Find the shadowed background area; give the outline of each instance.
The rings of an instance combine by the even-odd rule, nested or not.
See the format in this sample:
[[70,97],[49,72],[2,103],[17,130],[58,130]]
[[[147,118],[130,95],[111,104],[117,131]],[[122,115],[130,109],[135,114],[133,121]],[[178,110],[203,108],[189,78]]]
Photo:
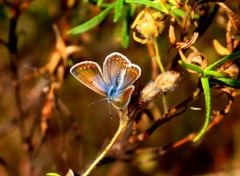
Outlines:
[[[121,23],[113,23],[113,14],[108,15],[102,23],[84,33],[77,35],[66,34],[68,30],[92,18],[101,12],[95,1],[70,1],[51,0],[6,1],[0,0],[0,120],[0,176],[17,175],[32,176],[45,175],[50,172],[54,172],[65,175],[70,168],[79,174],[95,159],[98,154],[108,144],[118,127],[119,119],[117,111],[112,107],[112,118],[109,117],[109,111],[107,101],[96,102],[104,98],[84,86],[71,75],[69,71],[73,64],[86,60],[96,61],[102,67],[105,57],[112,52],[119,52],[125,55],[131,62],[140,66],[142,70],[140,81],[135,87],[141,90],[152,78],[152,63],[149,51],[146,46],[133,40],[132,35],[133,31],[129,30],[130,36],[129,45],[125,49],[121,44]],[[116,155],[118,145],[113,145],[113,150],[93,172],[92,175],[126,176],[193,175],[209,175],[218,173],[225,175],[238,175],[240,171],[240,128],[239,111],[240,98],[236,97],[228,115],[201,139],[195,143],[190,142],[170,150],[163,154],[154,149],[155,147],[160,149],[180,140],[188,135],[201,129],[205,119],[205,103],[203,93],[199,98],[188,103],[188,110],[156,129],[152,135],[145,140],[132,144],[127,148],[130,152],[125,155]],[[215,51],[212,41],[216,38],[222,45],[226,46],[226,37],[227,15],[223,9],[219,8],[204,34],[193,45],[208,58],[208,63],[212,63],[222,57]],[[180,73],[180,80],[174,90],[168,92],[166,96],[169,108],[175,106],[191,95],[198,85],[198,75],[190,73],[179,64],[173,69]],[[163,113],[162,94],[148,104],[147,113],[143,113],[137,125],[138,132],[145,132],[156,119],[160,118]],[[170,18],[166,18],[166,26],[158,39],[158,46],[164,67],[169,66],[178,52],[169,42],[168,29]],[[227,96],[219,94],[219,90],[211,90],[212,98],[212,109],[218,111],[224,108],[228,102]],[[237,14],[239,14],[239,1],[229,1],[225,4]],[[129,20],[130,27],[136,16],[145,7],[136,5],[136,12]],[[180,27],[176,24],[175,31],[177,36],[179,36]],[[214,2],[209,2],[207,7],[213,8]],[[189,28],[189,34],[191,37],[193,29]],[[148,116],[148,112],[153,117],[152,122]],[[134,122],[126,129],[130,131]],[[149,151],[142,152],[141,149],[149,149]],[[124,142],[124,135],[119,142]]]

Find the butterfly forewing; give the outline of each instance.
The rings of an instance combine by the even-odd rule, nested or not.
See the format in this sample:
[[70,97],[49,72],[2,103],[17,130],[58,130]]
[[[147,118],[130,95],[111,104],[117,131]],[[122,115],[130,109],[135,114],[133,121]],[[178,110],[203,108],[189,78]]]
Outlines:
[[94,91],[102,95],[106,96],[106,90],[107,88],[102,75],[100,66],[97,63],[89,61],[84,61],[73,66],[70,71],[76,79],[77,79],[83,84]]
[[115,52],[107,56],[103,64],[103,76],[105,80],[108,85],[110,84],[112,85],[116,84],[116,80],[118,76],[122,73],[131,62],[123,55],[119,53]]
[[114,106],[119,109],[123,109],[124,108],[128,105],[130,101],[131,95],[134,89],[134,86],[129,86],[128,88],[120,92],[115,96],[112,98],[111,102],[113,105]]

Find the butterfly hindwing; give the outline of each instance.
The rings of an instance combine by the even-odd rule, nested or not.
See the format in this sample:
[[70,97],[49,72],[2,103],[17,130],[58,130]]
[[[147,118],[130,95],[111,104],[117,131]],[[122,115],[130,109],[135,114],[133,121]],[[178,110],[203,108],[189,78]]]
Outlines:
[[126,88],[132,84],[139,78],[141,74],[141,70],[140,67],[134,64],[130,64],[126,69],[126,72],[124,76],[123,81],[119,89],[122,90]]
[[114,106],[119,109],[123,109],[124,108],[129,104],[132,93],[134,89],[134,86],[129,86],[128,88],[120,92],[116,95],[113,97],[112,98],[111,102],[113,106]]

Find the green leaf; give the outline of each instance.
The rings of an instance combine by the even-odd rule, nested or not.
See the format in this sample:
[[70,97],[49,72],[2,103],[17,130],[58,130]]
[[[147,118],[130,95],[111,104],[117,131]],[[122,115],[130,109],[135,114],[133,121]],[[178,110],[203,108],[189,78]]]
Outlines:
[[203,86],[205,100],[206,108],[206,114],[205,121],[203,126],[198,134],[193,140],[195,142],[201,138],[207,130],[209,124],[210,118],[211,107],[209,106],[211,106],[211,102],[210,89],[209,82],[208,78],[203,78],[205,77],[201,78],[202,88]]
[[133,17],[135,13],[136,9],[137,5],[136,7],[136,4],[130,4],[130,16]]
[[204,75],[207,76],[213,76],[219,78],[231,78],[227,75],[223,74],[216,71],[210,70],[204,70]]
[[216,69],[217,68],[222,65],[231,60],[235,60],[239,58],[240,58],[240,51],[239,51],[237,52],[236,52],[227,56],[226,56],[212,64],[208,66],[205,70],[205,71],[210,70]]
[[50,176],[62,176],[56,173],[48,173],[45,175]]
[[238,80],[237,80],[230,78],[212,78],[208,81],[212,82],[222,85],[228,86],[230,87],[239,89],[240,87],[240,81]]
[[128,24],[129,24],[127,19],[128,18],[124,19],[123,23],[121,36],[122,40],[121,43],[124,48],[127,48],[129,43],[129,37],[130,39],[129,34],[129,28]]
[[112,4],[108,6],[110,7],[108,7],[99,14],[90,20],[74,28],[67,32],[70,34],[79,34],[84,32],[94,27],[103,21],[105,18],[109,13],[113,7],[114,7],[115,3]]
[[129,3],[136,3],[141,4],[152,7],[153,8],[161,11],[167,14],[168,12],[167,8],[164,6],[153,1],[145,0],[127,0],[124,2]]
[[117,0],[115,4],[114,18],[114,22],[117,22],[119,19],[122,13],[123,6],[124,4],[124,0]]
[[[171,13],[172,14],[178,17],[184,17],[186,13],[184,10],[170,4],[166,4],[166,6],[169,10]],[[194,13],[194,19],[199,19],[200,17],[200,15],[196,13]]]
[[176,16],[180,17],[184,17],[185,13],[185,11],[176,7],[177,6],[173,6],[170,4],[166,4],[166,6],[171,12],[173,14]]
[[181,60],[177,61],[179,62],[179,64],[188,69],[195,71],[200,74],[203,75],[204,75],[204,71],[199,67],[195,65],[191,64],[188,64],[184,62]]
[[97,2],[97,6],[101,6],[101,5],[103,1],[104,0],[98,0]]

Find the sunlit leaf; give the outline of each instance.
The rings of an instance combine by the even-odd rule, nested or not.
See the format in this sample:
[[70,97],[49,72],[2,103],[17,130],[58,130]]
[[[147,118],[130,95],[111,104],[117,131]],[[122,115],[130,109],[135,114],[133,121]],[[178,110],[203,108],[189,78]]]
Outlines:
[[124,3],[124,0],[117,0],[115,4],[117,5],[115,5],[114,18],[114,22],[118,21],[118,20],[122,14],[123,11],[122,11]]

